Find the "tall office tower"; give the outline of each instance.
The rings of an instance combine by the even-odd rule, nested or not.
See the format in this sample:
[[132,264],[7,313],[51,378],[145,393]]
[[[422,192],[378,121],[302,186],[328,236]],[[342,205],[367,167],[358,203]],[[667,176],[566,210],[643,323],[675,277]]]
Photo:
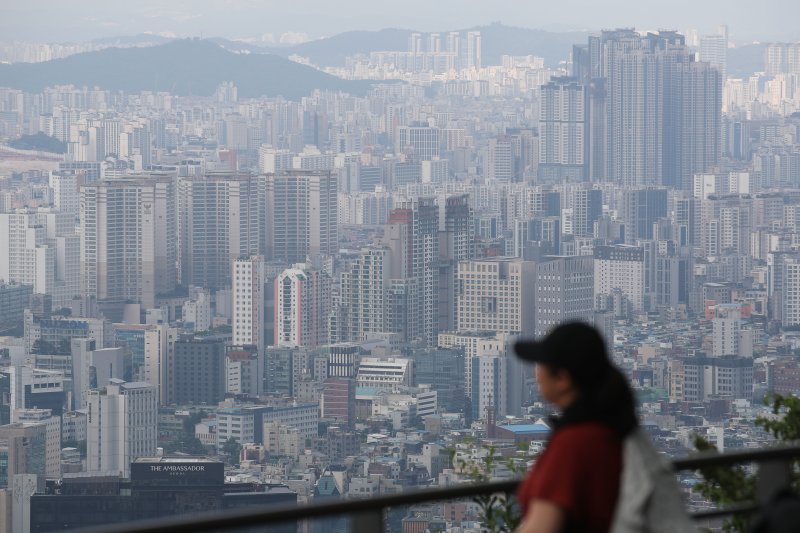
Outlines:
[[[616,182],[627,188],[664,184],[679,188],[690,188],[692,175],[716,164],[720,156],[721,124],[721,97],[722,85],[719,71],[705,63],[698,63],[685,45],[684,37],[674,32],[649,33],[643,36],[633,30],[621,29],[590,37],[588,47],[576,55],[579,64],[572,70],[586,77],[584,81],[590,87],[587,107],[589,123],[588,159],[591,177],[603,175],[602,179]],[[605,171],[598,169],[596,164],[605,163]],[[598,106],[605,107],[598,116]]]
[[440,128],[419,123],[415,123],[407,126],[400,126],[398,129],[398,134],[397,144],[395,148],[396,153],[406,153],[413,161],[433,160],[440,157]]
[[668,217],[668,198],[667,189],[661,188],[643,188],[641,189],[625,189],[621,190],[622,202],[620,211],[624,222],[625,243],[632,244],[641,239],[652,239],[653,225],[657,220]]
[[535,316],[533,335],[538,337],[548,334],[551,329],[564,321],[577,320],[591,323],[593,316],[593,293],[594,283],[593,260],[591,256],[552,256],[543,258],[535,263],[535,282],[531,282],[535,288],[534,306]]
[[274,345],[278,346],[315,348],[328,343],[328,331],[327,324],[331,307],[331,277],[326,273],[305,264],[298,264],[280,273],[274,281],[275,307],[275,322]]
[[572,209],[572,234],[578,236],[592,236],[594,232],[594,223],[603,215],[603,199],[602,190],[582,187],[576,187],[567,192],[568,203],[567,207]]
[[521,181],[521,176],[516,175],[512,141],[509,135],[501,135],[493,139],[490,139],[487,151],[485,175],[487,179],[496,184],[508,184],[514,182]]
[[226,364],[224,344],[221,340],[212,339],[188,338],[179,340],[175,343],[174,354],[174,404],[179,405],[199,404],[215,405],[224,398],[226,386]]
[[24,209],[14,213],[0,213],[0,279],[32,286],[34,293],[50,295],[53,299],[53,305],[59,308],[80,294],[79,269],[78,238],[75,234],[75,221],[74,214],[41,208],[37,210]]
[[360,342],[375,334],[389,331],[386,301],[391,271],[391,251],[387,246],[364,248],[352,265],[341,274],[340,287],[340,303],[337,340],[347,342]]
[[553,77],[549,83],[541,87],[541,98],[539,128],[539,160],[538,179],[546,182],[583,181],[587,178],[585,159],[585,124],[586,120],[585,105],[586,98],[584,85],[575,78],[569,77]]
[[291,263],[305,262],[307,258],[333,254],[338,250],[337,201],[337,178],[328,171],[287,171],[266,176],[267,216],[267,237],[265,245],[265,254],[267,259],[278,259]]
[[178,209],[179,215],[181,279],[182,285],[203,287],[214,290],[230,286],[231,263],[236,257],[258,254],[263,241],[263,234],[266,230],[264,189],[261,178],[249,174],[224,172],[212,172],[199,176],[181,177],[178,182]]
[[[476,250],[475,229],[473,212],[469,205],[469,196],[465,194],[456,196],[440,197],[440,217],[444,215],[443,226],[440,220],[439,241],[440,267],[439,272],[439,318],[438,331],[449,331],[455,329],[457,306],[456,290],[457,282],[457,266],[460,261],[475,258]],[[441,208],[442,202],[445,208]]]
[[154,308],[157,294],[169,292],[175,288],[177,281],[176,263],[177,259],[176,206],[175,178],[165,172],[103,180],[81,186],[81,213],[80,257],[81,287],[84,296],[95,297],[100,301],[121,302],[130,301],[141,303],[144,308]]
[[[622,245],[596,247],[594,251],[594,290],[595,308],[599,310],[613,310],[619,315],[627,315],[628,311],[639,312],[644,310],[644,281],[645,271],[644,252],[641,247]],[[624,300],[621,309],[613,297],[618,293]]]
[[482,260],[462,261],[458,264],[458,304],[456,325],[458,331],[474,331],[487,330],[499,333],[533,335],[535,315],[535,263],[514,258],[499,258]]
[[428,346],[434,346],[438,332],[439,294],[439,210],[434,198],[426,197],[400,203],[392,212],[384,233],[384,242],[392,251],[392,277],[398,279],[414,280],[414,288],[411,299],[412,305],[409,309],[406,337],[409,341],[420,339]]
[[[144,381],[153,385],[157,388],[157,400],[159,405],[168,405],[173,404],[175,400],[173,395],[175,378],[174,369],[174,357],[175,343],[177,339],[177,330],[161,323],[151,326],[144,331]],[[98,381],[98,387],[105,384]]]
[[252,256],[236,258],[232,264],[232,343],[237,346],[252,345],[258,349],[259,356],[263,356],[265,344],[264,331],[265,309],[265,297],[264,293],[265,273],[264,260],[262,256]]
[[719,28],[718,34],[714,35],[703,36],[700,40],[700,60],[708,63],[719,71],[721,75],[721,79],[723,83],[727,78],[728,31],[727,25],[724,25]]
[[158,431],[158,413],[157,390],[155,386],[142,382],[126,382],[122,380],[114,379],[105,387],[88,392],[87,447],[86,468],[88,472],[114,472],[124,477],[129,477],[131,461],[139,457],[151,457],[156,454]]

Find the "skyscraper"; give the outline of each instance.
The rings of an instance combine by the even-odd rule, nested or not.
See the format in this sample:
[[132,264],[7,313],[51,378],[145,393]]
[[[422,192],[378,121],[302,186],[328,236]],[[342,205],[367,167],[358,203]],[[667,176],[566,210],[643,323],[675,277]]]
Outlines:
[[327,324],[331,301],[331,279],[328,274],[305,264],[298,264],[280,273],[274,281],[275,307],[275,332],[274,344],[278,346],[297,347],[301,346],[314,348],[328,343],[328,331]]
[[267,259],[279,259],[291,263],[305,262],[307,258],[336,253],[338,245],[337,209],[337,178],[328,171],[285,171],[275,174],[267,175],[266,191],[267,205],[267,234],[265,253]]
[[175,178],[162,172],[147,175],[108,179],[81,186],[81,225],[80,250],[81,290],[85,296],[93,296],[102,301],[124,302],[129,301],[141,303],[144,308],[155,307],[156,294],[173,291],[177,281],[176,265],[177,255]]
[[719,70],[706,63],[698,63],[685,44],[684,37],[675,32],[663,31],[642,35],[631,29],[618,29],[590,37],[587,47],[575,47],[573,71],[589,87],[587,103],[589,131],[587,159],[592,177],[615,182],[625,187],[662,184],[684,189],[691,187],[692,176],[716,164],[720,158],[722,81]]
[[265,344],[264,331],[265,307],[265,297],[264,293],[265,273],[263,256],[251,256],[236,258],[232,264],[232,344],[238,346],[251,345],[257,347],[259,356],[263,357]]
[[423,340],[428,346],[434,346],[438,332],[439,294],[439,212],[434,198],[420,198],[403,202],[392,211],[384,233],[384,242],[392,251],[392,276],[396,279],[415,280],[411,299],[412,305],[409,309],[407,338],[409,341],[417,339]]
[[586,172],[584,156],[586,114],[585,109],[585,86],[573,77],[555,77],[547,84],[542,86],[539,125],[539,179],[546,182],[579,181],[586,179]]

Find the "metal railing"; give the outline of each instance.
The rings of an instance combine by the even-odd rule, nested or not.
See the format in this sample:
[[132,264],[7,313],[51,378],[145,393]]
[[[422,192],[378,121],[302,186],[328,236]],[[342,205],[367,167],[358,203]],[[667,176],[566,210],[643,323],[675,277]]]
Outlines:
[[[329,501],[282,507],[272,506],[227,512],[207,513],[139,521],[132,523],[82,529],[79,533],[166,533],[222,531],[234,531],[238,528],[251,528],[346,515],[350,518],[350,531],[356,533],[379,532],[384,530],[384,515],[387,509],[432,502],[465,499],[499,493],[514,494],[518,484],[517,480],[479,484],[468,484],[438,489],[427,489],[373,498]],[[755,512],[781,490],[791,485],[792,461],[800,458],[800,445],[756,450],[729,452],[725,453],[707,452],[672,461],[676,471],[694,471],[704,468],[755,462],[759,466],[756,481],[756,501],[742,503],[734,506],[694,513],[692,517],[697,520],[710,520],[741,513]]]

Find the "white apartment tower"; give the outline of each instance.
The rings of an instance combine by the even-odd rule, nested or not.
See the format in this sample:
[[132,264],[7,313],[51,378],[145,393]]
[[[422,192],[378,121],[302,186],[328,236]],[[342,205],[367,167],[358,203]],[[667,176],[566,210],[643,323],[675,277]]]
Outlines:
[[144,382],[127,382],[113,378],[106,387],[90,391],[88,395],[87,436],[87,471],[99,473],[116,473],[129,478],[131,461],[139,457],[155,456],[157,445],[158,408],[156,387]]
[[80,252],[81,289],[85,296],[93,296],[102,301],[134,301],[146,308],[154,308],[156,295],[173,290],[177,281],[176,263],[177,253],[175,178],[166,172],[104,180],[81,186],[81,220]]
[[262,256],[238,257],[232,264],[232,344],[237,346],[252,345],[257,347],[259,355],[263,355],[265,343],[264,334],[264,327],[265,297],[264,293],[265,271],[264,260]]
[[328,343],[328,333],[327,322],[330,311],[331,293],[331,279],[328,274],[304,264],[297,264],[277,275],[274,283],[275,305],[275,330],[274,344],[278,346],[297,347],[302,346],[314,348]]

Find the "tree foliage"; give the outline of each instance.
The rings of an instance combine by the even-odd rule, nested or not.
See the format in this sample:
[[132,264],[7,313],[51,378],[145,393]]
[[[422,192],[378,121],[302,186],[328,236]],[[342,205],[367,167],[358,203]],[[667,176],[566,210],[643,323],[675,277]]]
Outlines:
[[[722,507],[734,504],[752,503],[756,501],[756,485],[755,476],[740,465],[702,468],[700,472],[704,479],[694,487],[707,499],[717,505]],[[774,395],[765,399],[765,403],[772,406],[772,415],[783,415],[778,418],[768,417],[756,417],[755,424],[767,431],[780,443],[800,440],[800,398]],[[749,531],[752,516],[740,514],[727,520],[723,525],[723,531],[730,533]],[[714,448],[707,440],[699,436],[695,436],[694,443],[697,451],[707,451]],[[800,488],[800,481],[795,474],[794,489]]]
[[[520,525],[521,515],[515,496],[507,494],[486,494],[474,497],[473,501],[478,505],[481,519],[485,531],[493,533],[501,533],[512,532]],[[462,458],[456,459],[456,450],[453,448],[449,450],[451,465],[467,475],[469,479],[476,483],[487,483],[491,481],[493,473],[497,467],[504,466],[509,470],[520,477],[524,474],[526,468],[518,466],[511,458],[504,460],[498,458],[497,451],[493,445],[483,446],[487,453],[476,462],[468,462]]]

